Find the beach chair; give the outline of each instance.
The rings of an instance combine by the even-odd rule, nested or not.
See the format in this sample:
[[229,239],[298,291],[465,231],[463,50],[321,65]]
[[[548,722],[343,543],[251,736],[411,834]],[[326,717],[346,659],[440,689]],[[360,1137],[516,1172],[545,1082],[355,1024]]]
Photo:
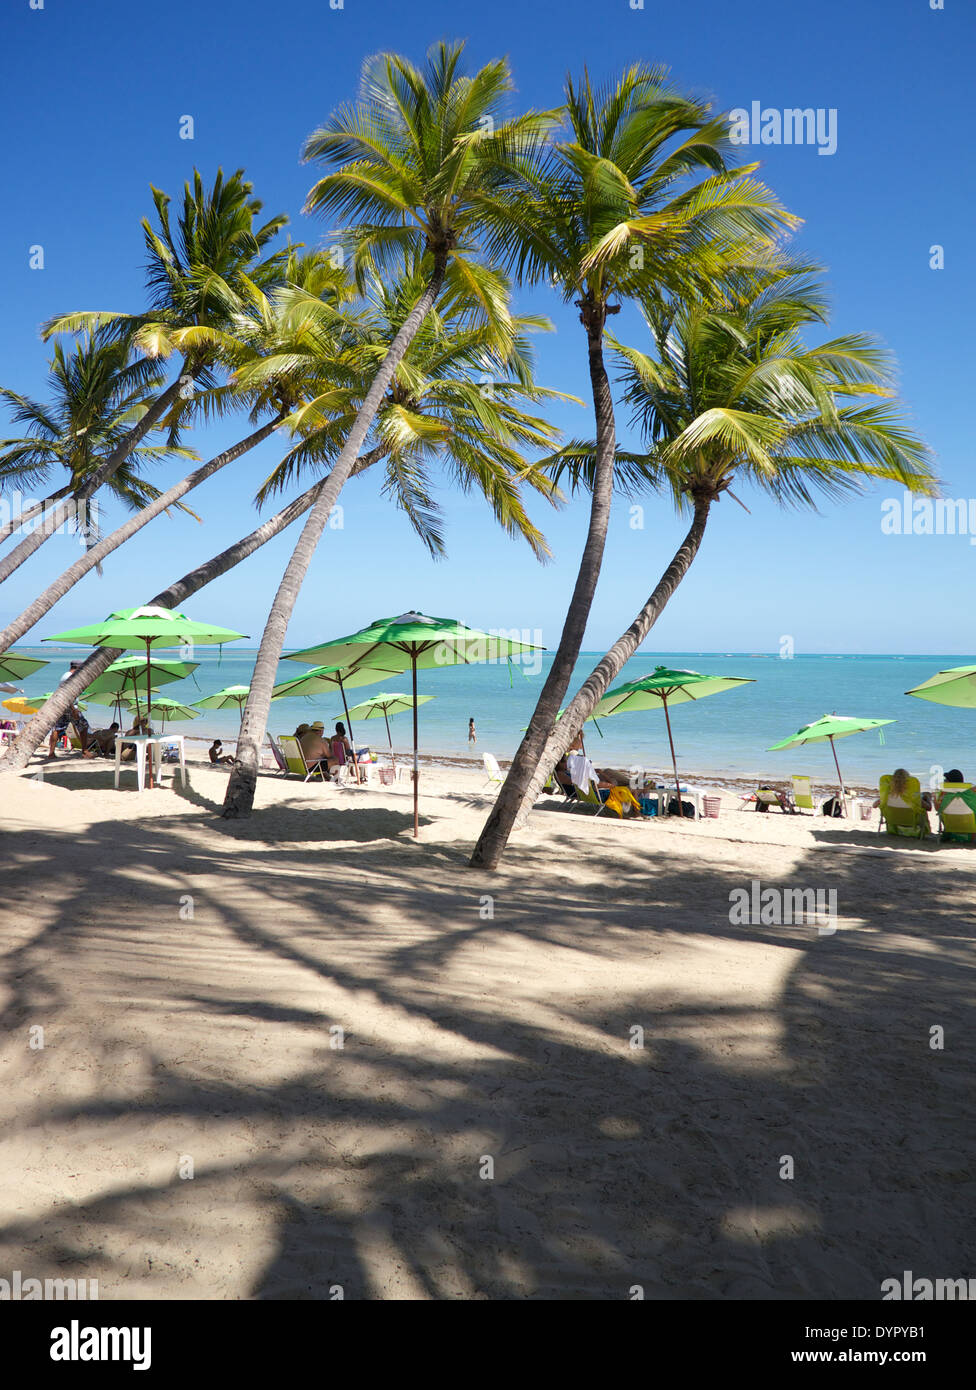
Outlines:
[[809,812],[816,814],[823,802],[824,798],[815,799],[812,790],[810,777],[802,775],[792,775],[793,803],[799,812]]
[[973,797],[966,798],[965,793],[973,793],[972,784],[962,783],[947,783],[943,786],[939,804],[940,840],[945,841],[971,842],[976,841],[976,811],[973,804]]
[[489,787],[494,785],[501,786],[505,779],[505,775],[501,770],[498,762],[495,756],[489,753],[483,753],[483,759],[484,769],[487,776],[487,781],[485,785]]
[[[740,802],[753,803],[753,810],[758,811],[762,808],[767,811],[771,806],[776,806],[785,813],[795,810],[788,796],[773,789],[765,788],[758,788],[755,792],[741,797]],[[747,809],[747,805],[740,805],[741,810]],[[786,805],[782,804],[785,798]]]
[[595,808],[595,815],[599,815],[606,808],[606,803],[600,796],[594,767],[591,761],[582,754],[572,754],[567,760],[567,765],[576,793],[576,802]]
[[289,773],[287,762],[276,738],[269,733],[268,740],[274,760],[279,770],[287,776]]
[[606,803],[601,799],[596,783],[590,783],[589,787],[585,790],[575,783],[576,795],[575,802],[569,804],[576,804],[580,803],[595,808],[595,816],[599,814],[606,809]]
[[329,780],[325,775],[322,764],[318,763],[309,766],[305,759],[299,740],[293,736],[279,736],[279,746],[289,775],[302,777],[303,781],[307,782],[317,776],[324,781]]
[[904,793],[899,795],[890,792],[891,774],[886,774],[879,779],[880,818],[878,829],[897,836],[924,839],[928,834],[928,821],[921,799],[920,781],[913,777],[908,779]]

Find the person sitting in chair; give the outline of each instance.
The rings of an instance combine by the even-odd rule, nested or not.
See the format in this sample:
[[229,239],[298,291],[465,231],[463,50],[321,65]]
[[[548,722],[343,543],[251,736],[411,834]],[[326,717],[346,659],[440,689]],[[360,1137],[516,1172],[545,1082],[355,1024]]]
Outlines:
[[316,766],[322,768],[330,776],[341,764],[334,757],[331,743],[323,739],[324,725],[321,721],[317,721],[310,726],[306,726],[306,731],[297,737],[306,763],[310,770]]
[[[913,779],[911,775],[905,768],[897,768],[891,775],[891,779],[888,787],[887,800],[894,796],[902,799],[906,798],[909,781]],[[933,795],[929,792],[921,792],[920,797],[923,816],[927,831],[931,831],[931,825],[929,813],[933,808]],[[880,798],[872,804],[884,810]],[[951,781],[956,774],[956,769],[947,776],[946,780]]]
[[[976,790],[971,785],[967,785],[963,774],[959,769],[955,768],[946,773],[942,790],[939,794],[936,808],[940,813],[944,806],[956,800],[960,800],[970,809],[976,813]],[[954,791],[950,788],[964,786],[964,790]]]
[[[113,722],[108,728],[94,731],[92,735],[93,746],[102,757],[113,757],[115,750],[115,737],[121,727],[117,722]],[[96,755],[92,752],[91,756]]]

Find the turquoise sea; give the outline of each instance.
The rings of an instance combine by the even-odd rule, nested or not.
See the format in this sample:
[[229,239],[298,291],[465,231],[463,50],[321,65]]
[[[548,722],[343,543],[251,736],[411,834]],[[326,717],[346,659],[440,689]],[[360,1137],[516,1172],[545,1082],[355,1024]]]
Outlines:
[[[843,739],[836,745],[845,779],[875,786],[879,775],[901,764],[927,782],[931,766],[959,767],[967,777],[976,776],[976,710],[954,709],[907,697],[904,692],[941,669],[976,662],[976,656],[802,655],[783,660],[774,654],[642,652],[631,659],[619,680],[634,680],[660,664],[707,673],[752,678],[755,683],[671,711],[680,770],[689,776],[784,778],[795,772],[809,773],[817,784],[836,781],[829,744],[778,753],[764,751],[772,744],[825,713],[897,720],[884,730],[884,746],[875,732]],[[436,697],[419,709],[421,752],[430,756],[479,757],[486,750],[503,759],[513,755],[535,703],[550,658],[545,657],[539,673],[512,665],[462,666],[418,672],[418,692]],[[588,724],[586,745],[598,766],[642,766],[662,772],[670,763],[663,713],[622,713],[599,722],[603,737]],[[169,685],[161,692],[189,704],[225,686],[249,681],[256,649],[198,650],[195,677]],[[278,701],[272,706],[271,731],[291,733],[298,722],[342,718],[341,702],[333,696]],[[26,695],[50,690],[78,649],[19,646],[19,653],[48,659],[51,664],[21,684]],[[239,729],[236,713],[204,711],[198,720],[169,726],[176,732],[231,742]],[[349,692],[349,705],[381,691],[410,692],[410,673]],[[354,725],[357,742],[387,747],[383,719]],[[412,739],[409,713],[391,719],[395,750],[406,752]],[[574,692],[601,654],[582,655],[571,688]],[[87,713],[93,728],[111,722],[111,710],[92,704]],[[307,667],[282,660],[278,679],[293,678]],[[468,748],[467,725],[474,716],[478,739],[475,749]]]

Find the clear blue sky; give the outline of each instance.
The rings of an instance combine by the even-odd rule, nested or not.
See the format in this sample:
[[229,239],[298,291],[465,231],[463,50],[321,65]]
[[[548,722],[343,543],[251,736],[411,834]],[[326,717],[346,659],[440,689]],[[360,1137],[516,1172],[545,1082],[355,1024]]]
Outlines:
[[[0,223],[3,322],[0,382],[30,394],[43,393],[46,353],[37,325],[55,312],[78,308],[138,309],[143,299],[140,218],[150,210],[149,183],[177,195],[195,163],[209,180],[217,167],[245,167],[268,211],[290,213],[293,237],[315,245],[328,229],[300,212],[313,172],[298,162],[303,139],[338,103],[354,96],[362,59],[382,47],[419,57],[438,38],[468,38],[472,64],[507,53],[525,106],[558,104],[563,75],[587,62],[595,75],[608,75],[635,59],[665,62],[683,87],[712,97],[719,107],[836,108],[838,150],[829,157],[808,146],[762,146],[762,176],[805,222],[800,244],[829,267],[837,330],[879,333],[900,359],[902,391],[916,425],[936,451],[947,496],[974,494],[971,429],[974,199],[968,122],[976,21],[967,0],[946,0],[943,12],[923,0],[822,0],[809,7],[757,0],[746,7],[708,0],[630,8],[629,0],[565,0],[541,5],[509,0],[471,7],[444,0],[348,0],[336,11],[323,0],[292,0],[283,8],[252,0],[168,0],[162,8],[117,0],[45,0],[41,11],[24,0],[5,0],[0,25],[0,107],[3,121],[5,215]],[[976,552],[966,536],[886,537],[880,529],[882,490],[817,515],[785,513],[749,494],[750,515],[728,500],[717,508],[702,554],[646,645],[664,650],[772,651],[790,633],[798,652],[970,652],[976,644],[956,596],[972,589]],[[557,640],[586,527],[582,500],[558,515],[534,509],[556,553],[548,569],[495,529],[482,504],[444,491],[450,559],[435,565],[373,482],[362,478],[344,494],[345,530],[326,532],[292,621],[289,645],[306,645],[410,606],[486,626],[538,628],[550,648]],[[229,477],[222,475],[189,498],[206,522],[161,518],[80,585],[25,639],[27,643],[148,596],[252,527],[254,487],[277,460],[268,442]],[[649,504],[644,531],[630,529],[626,504],[617,504],[608,554],[585,645],[602,648],[626,626],[664,567],[683,531],[664,501]],[[297,529],[187,603],[188,610],[258,637]],[[539,343],[539,380],[586,397],[585,349],[576,314],[546,295],[521,302],[548,310],[558,329]],[[57,537],[3,586],[1,612],[16,613],[77,554],[73,539]],[[590,410],[566,408],[554,416],[568,434],[591,433]],[[188,439],[208,458],[232,437],[224,427]],[[28,247],[44,246],[45,269],[28,269]],[[929,247],[945,246],[945,270],[929,269]],[[179,139],[180,117],[194,118],[195,140]]]

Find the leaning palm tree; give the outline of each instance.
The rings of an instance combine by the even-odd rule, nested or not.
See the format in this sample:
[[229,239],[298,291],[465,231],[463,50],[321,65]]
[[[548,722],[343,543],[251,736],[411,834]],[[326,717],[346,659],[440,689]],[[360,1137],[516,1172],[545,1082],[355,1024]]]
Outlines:
[[273,360],[277,369],[258,385],[220,385],[194,398],[193,412],[208,418],[247,406],[252,429],[247,435],[155,497],[110,534],[94,544],[0,631],[0,652],[20,638],[89,571],[187,493],[239,459],[282,427],[320,386],[320,378],[309,379],[303,358],[282,364],[278,348],[300,330],[305,342],[314,339],[324,359],[328,340],[336,344],[336,353],[355,329],[355,319],[344,316],[343,307],[354,294],[347,276],[323,253],[302,254],[294,251],[282,269],[285,283],[268,295],[254,286],[248,308],[234,313],[226,329],[196,328],[173,332],[177,349],[185,351],[202,347],[219,355],[222,365],[233,368]]
[[335,166],[309,191],[308,210],[355,222],[347,236],[359,275],[422,258],[426,282],[385,353],[282,577],[260,644],[222,814],[229,818],[248,815],[253,805],[260,746],[264,738],[273,686],[290,616],[314,551],[405,351],[437,301],[451,266],[467,280],[468,293],[480,300],[483,314],[503,327],[510,316],[495,277],[479,258],[481,221],[478,204],[497,184],[497,162],[532,146],[548,123],[545,117],[526,115],[505,121],[501,107],[513,87],[507,63],[494,61],[468,77],[462,70],[463,45],[440,44],[432,48],[422,71],[399,55],[384,54],[367,63],[358,103],[342,108],[306,143],[305,158]]
[[[670,307],[656,302],[647,315],[655,347],[651,354],[614,344],[623,365],[625,395],[648,448],[644,455],[626,455],[619,464],[618,483],[632,495],[648,488],[668,490],[679,509],[691,511],[689,531],[644,606],[582,684],[553,731],[518,811],[526,811],[572,738],[651,629],[699,552],[712,507],[738,483],[750,484],[783,505],[803,507],[860,493],[873,478],[891,480],[914,493],[931,494],[937,490],[929,450],[908,426],[894,397],[892,359],[875,341],[863,335],[846,335],[809,347],[802,334],[827,319],[826,296],[809,268],[787,266],[752,275],[731,288],[723,308],[695,298]],[[554,476],[573,486],[591,487],[595,472],[594,445],[572,444],[555,457]]]
[[[435,456],[462,487],[476,487],[485,495],[498,520],[509,532],[523,536],[542,559],[549,552],[544,539],[524,514],[517,488],[524,482],[555,502],[559,492],[544,472],[521,457],[522,449],[550,447],[556,433],[546,421],[520,410],[519,401],[534,402],[557,394],[533,385],[531,352],[521,336],[524,328],[545,326],[545,322],[527,316],[514,321],[517,331],[505,362],[496,359],[493,335],[474,324],[461,328],[438,322],[437,332],[428,324],[411,346],[373,429],[378,442],[361,455],[351,471],[354,476],[387,461],[386,487],[433,554],[443,551],[427,474]],[[307,431],[265,483],[258,500],[280,491],[311,464],[321,467],[337,456],[375,364],[369,354],[357,364],[361,379],[357,394],[331,387],[288,418],[292,429]],[[172,608],[245,560],[312,508],[327,483],[327,474],[255,529],[147,601]],[[0,763],[0,773],[21,771],[60,717],[87,687],[121,653],[101,647],[53,693]],[[268,363],[255,361],[240,370],[257,394],[269,389],[284,367],[269,372]],[[399,319],[394,305],[374,329],[386,322],[386,341],[392,340],[410,304],[401,298]],[[336,380],[355,374],[345,358],[322,370]],[[301,378],[308,366],[301,353],[291,366]],[[481,372],[476,387],[467,375],[475,364]],[[498,438],[484,435],[482,420]],[[489,366],[495,367],[498,380],[486,375]]]
[[[0,399],[10,407],[14,421],[25,429],[25,434],[0,440],[0,478],[30,485],[48,484],[56,471],[66,470],[67,480],[54,495],[81,497],[105,456],[112,453],[150,409],[164,378],[158,363],[134,357],[128,345],[97,332],[85,335],[70,351],[57,342],[49,365],[47,402],[41,403],[7,388],[0,388]],[[144,437],[105,482],[106,489],[129,509],[140,510],[160,497],[160,490],[141,475],[145,468],[174,456],[196,458],[195,453],[176,444],[148,444]],[[71,519],[91,549],[97,540],[95,524],[80,509]],[[0,562],[0,582],[8,577],[27,556],[18,554],[19,546]],[[47,519],[42,518],[37,529],[43,528]]]
[[[434,471],[463,492],[480,491],[506,533],[526,539],[539,559],[548,559],[548,546],[525,512],[520,493],[524,484],[555,503],[560,494],[548,475],[524,456],[527,450],[548,452],[559,433],[546,418],[525,409],[548,401],[576,399],[536,384],[529,333],[552,328],[548,320],[537,315],[513,315],[501,343],[493,324],[477,318],[477,308],[457,286],[425,320],[402,358],[366,439],[367,449],[384,474],[383,490],[404,513],[432,556],[444,555],[439,509],[434,497]],[[328,368],[326,389],[290,417],[302,435],[257,493],[259,503],[288,487],[310,467],[332,462],[338,454],[377,368],[422,289],[422,265],[413,264],[391,283],[373,280],[368,289],[368,308],[356,323],[366,336]],[[245,381],[262,381],[274,367],[270,358],[241,373]]]
[[491,248],[527,283],[549,280],[567,303],[575,304],[585,334],[596,430],[594,471],[587,536],[562,633],[534,713],[476,847],[471,863],[492,868],[502,851],[563,700],[577,660],[602,565],[612,500],[616,436],[613,399],[604,359],[605,323],[628,300],[705,284],[731,262],[750,258],[793,222],[769,191],[750,177],[753,167],[730,171],[727,122],[712,116],[708,104],[682,96],[668,83],[666,70],[634,65],[607,89],[595,90],[586,72],[580,82],[566,81],[565,136],[536,158],[504,160],[502,191],[484,211],[497,232]]
[[[216,579],[239,565],[310,510],[325,485],[326,479],[322,478],[272,516],[266,518],[256,528],[209,559],[199,564],[147,601],[151,605],[174,608]],[[79,669],[62,682],[17,738],[15,747],[0,758],[0,773],[21,771],[58,721],[94,679],[103,673],[112,662],[124,653],[119,649],[96,648]],[[353,472],[363,471],[377,461],[378,454],[367,454],[358,461]]]
[[[44,336],[99,329],[128,343],[149,360],[164,359],[175,351],[174,332],[200,324],[221,329],[246,300],[255,285],[265,289],[277,280],[288,251],[266,251],[288,218],[279,215],[259,225],[262,205],[239,169],[227,180],[219,170],[212,186],[206,189],[198,171],[187,185],[175,227],[170,218],[168,194],[152,189],[158,227],[145,218],[142,224],[147,256],[148,309],[138,314],[84,311],[57,316],[44,326]],[[204,347],[185,352],[178,376],[160,393],[87,478],[77,498],[57,504],[13,553],[20,564],[67,519],[73,503],[85,502],[120,468],[134,448],[171,409],[192,398],[195,383],[205,389],[212,385],[212,356]],[[12,529],[19,527],[23,518],[13,518]]]

